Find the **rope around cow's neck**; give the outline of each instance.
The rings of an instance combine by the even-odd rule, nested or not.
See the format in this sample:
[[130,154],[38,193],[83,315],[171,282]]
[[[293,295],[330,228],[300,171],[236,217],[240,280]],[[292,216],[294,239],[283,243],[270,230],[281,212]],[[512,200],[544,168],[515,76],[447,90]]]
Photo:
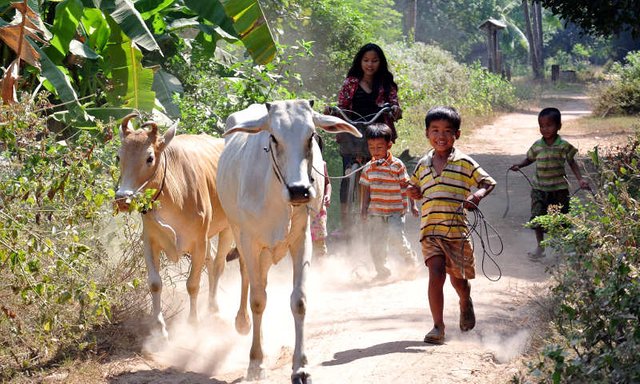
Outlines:
[[[156,202],[160,194],[164,188],[167,171],[167,159],[164,153],[160,154],[164,157],[164,171],[160,187],[156,192],[154,196],[151,201],[151,205]],[[154,172],[149,179],[148,179],[139,187],[136,190],[131,196],[135,196],[142,192],[147,185],[153,180],[159,168],[158,166],[154,171]],[[119,189],[120,182],[122,177],[121,175],[116,184],[115,190]],[[130,198],[130,196],[124,197],[115,200],[117,201]],[[140,213],[147,213],[148,210],[144,210]]]
[[275,157],[274,151],[272,147],[272,146],[275,141],[274,135],[270,135],[269,140],[269,146],[263,148],[265,152],[271,153],[270,154],[270,156],[272,160],[272,163],[276,176],[281,183],[288,187],[288,186],[286,182]]

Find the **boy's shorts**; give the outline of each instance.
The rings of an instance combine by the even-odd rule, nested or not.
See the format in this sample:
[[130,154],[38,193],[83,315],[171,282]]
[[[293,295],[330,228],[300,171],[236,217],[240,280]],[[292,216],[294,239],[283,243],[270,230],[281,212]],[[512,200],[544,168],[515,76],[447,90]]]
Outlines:
[[473,246],[470,239],[460,240],[447,240],[432,236],[428,236],[421,240],[422,251],[425,263],[432,257],[440,256],[445,259],[446,272],[450,275],[462,279],[471,279],[475,278],[475,260],[473,250]]
[[548,212],[548,207],[551,205],[561,205],[561,213],[568,213],[569,209],[569,190],[565,189],[553,191],[544,191],[536,189],[532,189],[531,194],[531,220],[538,216],[546,215]]

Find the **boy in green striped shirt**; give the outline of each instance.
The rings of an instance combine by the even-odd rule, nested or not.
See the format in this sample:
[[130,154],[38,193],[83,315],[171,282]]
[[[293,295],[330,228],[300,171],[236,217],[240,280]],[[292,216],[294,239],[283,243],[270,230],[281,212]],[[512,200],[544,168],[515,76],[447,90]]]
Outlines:
[[[509,167],[513,171],[517,171],[521,168],[536,162],[536,168],[531,195],[531,219],[547,214],[549,205],[561,205],[561,213],[567,213],[569,208],[569,190],[564,163],[567,162],[579,182],[580,188],[589,189],[588,182],[582,178],[578,165],[575,160],[577,150],[572,144],[561,138],[558,132],[561,128],[561,112],[556,108],[545,108],[538,114],[538,123],[542,137],[530,147],[524,160]],[[537,244],[536,251],[528,253],[531,258],[536,259],[544,257],[544,249],[541,244],[544,237],[544,232],[541,226],[534,227]]]
[[481,200],[494,189],[496,182],[475,160],[454,147],[454,143],[460,136],[461,117],[453,107],[439,106],[430,109],[425,117],[426,135],[433,149],[419,161],[410,179],[410,185],[407,189],[408,195],[415,200],[422,199],[421,214],[421,241],[423,257],[429,272],[428,294],[429,304],[434,324],[433,329],[426,334],[424,341],[431,344],[442,344],[445,339],[445,326],[443,317],[444,301],[443,287],[448,273],[452,285],[458,294],[460,310],[459,326],[462,331],[469,331],[475,327],[475,317],[469,280],[475,278],[475,260],[469,230],[466,224],[463,208],[470,210],[476,209]]

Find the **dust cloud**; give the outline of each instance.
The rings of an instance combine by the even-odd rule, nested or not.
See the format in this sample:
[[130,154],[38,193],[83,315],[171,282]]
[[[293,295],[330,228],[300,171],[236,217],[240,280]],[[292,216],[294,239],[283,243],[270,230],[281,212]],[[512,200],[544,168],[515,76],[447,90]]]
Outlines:
[[491,350],[498,363],[507,363],[520,356],[525,352],[529,344],[530,336],[530,331],[525,329],[519,331],[515,334],[510,336],[504,335],[487,330],[482,338],[482,343],[487,349]]
[[[186,371],[212,375],[222,372],[244,372],[248,366],[252,334],[242,335],[235,330],[234,324],[240,301],[240,281],[238,261],[233,261],[227,264],[220,280],[217,300],[220,309],[218,314],[210,314],[207,307],[208,284],[204,270],[198,300],[199,324],[190,324],[187,320],[189,301],[185,286],[185,281],[189,268],[188,259],[183,259],[179,264],[169,266],[171,277],[165,283],[163,290],[163,308],[170,338],[166,342],[158,332],[152,331],[143,344],[143,354],[161,365]],[[306,285],[308,312],[318,308],[332,308],[336,290],[344,293],[361,291],[376,284],[372,283],[375,273],[368,248],[363,240],[356,240],[349,247],[345,244],[332,244],[329,256],[313,259]],[[286,256],[282,261],[272,267],[269,273],[267,289],[267,304],[263,317],[263,345],[266,366],[290,365],[294,342],[294,323],[289,303],[292,287],[292,270],[290,257]],[[410,273],[400,259],[389,258],[388,265],[394,275],[401,279]],[[307,315],[306,323],[315,320]]]

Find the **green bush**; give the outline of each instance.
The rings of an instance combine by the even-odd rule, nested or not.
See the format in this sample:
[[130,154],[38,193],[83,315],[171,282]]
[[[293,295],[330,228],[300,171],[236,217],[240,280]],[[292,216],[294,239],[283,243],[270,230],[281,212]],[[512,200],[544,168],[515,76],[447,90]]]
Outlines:
[[110,130],[104,127],[91,131],[74,131],[69,128],[58,134],[49,132],[43,112],[47,103],[45,99],[35,104],[27,100],[19,104],[0,107],[0,135],[3,145],[0,163],[0,309],[0,381],[5,381],[20,372],[28,375],[48,364],[54,364],[72,355],[95,352],[99,346],[95,334],[98,328],[113,321],[121,311],[143,307],[134,294],[142,273],[139,240],[133,240],[117,255],[111,204],[116,170],[113,160],[115,149]]
[[640,224],[638,220],[640,189],[640,166],[640,137],[636,137],[626,146],[606,155],[599,154],[596,149],[592,154],[592,160],[597,169],[598,192],[592,201],[582,202],[573,198],[570,214],[564,215],[556,212],[533,220],[545,226],[549,236],[545,241],[559,253],[561,262],[552,270],[554,280],[552,294],[555,304],[555,315],[552,324],[559,337],[557,342],[546,346],[541,360],[531,365],[531,374],[542,382],[566,383],[587,382],[627,383],[640,382],[640,365],[636,364],[640,352],[640,329],[638,321],[640,316]]
[[255,66],[251,60],[236,60],[229,65],[207,59],[201,60],[193,60],[188,63],[177,59],[171,64],[172,70],[181,80],[184,86],[184,94],[178,98],[181,114],[180,130],[184,133],[206,133],[216,136],[222,135],[226,119],[231,113],[245,108],[254,103],[261,103],[281,99],[290,99],[298,97],[292,89],[300,89],[302,81],[299,74],[291,70],[294,59],[307,56],[312,43],[302,41],[293,46],[278,46],[278,54],[270,64]]
[[610,73],[611,81],[597,90],[594,100],[594,113],[601,116],[612,115],[634,115],[640,113],[640,51],[636,51],[628,54],[625,59],[626,64],[614,63],[611,68]]
[[423,116],[430,107],[437,105],[451,105],[459,109],[463,114],[484,115],[491,113],[494,109],[509,109],[515,106],[517,99],[515,95],[515,89],[510,83],[499,76],[488,71],[477,63],[470,65],[459,64],[451,54],[437,47],[418,43],[410,45],[402,43],[398,43],[384,47],[399,85],[399,97],[404,106],[420,108]]

